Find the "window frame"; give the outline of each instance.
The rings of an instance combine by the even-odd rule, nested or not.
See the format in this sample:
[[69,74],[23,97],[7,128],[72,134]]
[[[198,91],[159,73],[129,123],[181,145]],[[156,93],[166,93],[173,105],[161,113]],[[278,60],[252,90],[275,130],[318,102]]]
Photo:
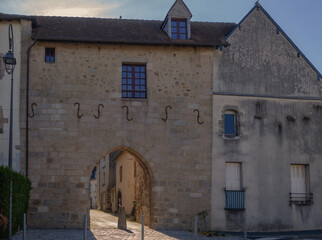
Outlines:
[[[122,69],[121,88],[122,98],[125,99],[147,99],[147,67],[145,63],[122,63]],[[139,68],[139,71],[137,71],[137,68]],[[143,67],[143,72],[142,70]]]
[[56,53],[55,48],[45,48],[45,62],[48,63],[55,63],[56,59],[55,54]]
[[[225,196],[226,200],[225,207],[226,210],[231,210],[236,211],[245,210],[245,190],[243,187],[242,162],[226,162],[225,167]],[[238,169],[238,187],[229,187],[229,183],[231,183],[232,182],[228,179],[232,179],[228,177],[228,173],[232,173],[233,172],[227,170],[230,169],[228,168],[233,169],[233,168]]]
[[[238,112],[234,110],[230,109],[226,110],[225,109],[223,116],[224,124],[223,129],[224,133],[224,137],[229,138],[235,138],[239,136],[238,116]],[[227,121],[229,121],[230,120],[226,119],[226,115],[227,117],[229,115],[233,115],[233,123],[232,121],[233,127],[233,133],[232,133],[229,131],[228,131],[231,126],[227,126]],[[231,119],[230,122],[231,124]]]
[[[239,191],[243,190],[243,184],[242,167],[242,163],[240,162],[226,162],[225,167],[225,172],[226,176],[225,183],[226,184],[225,189],[228,190]],[[229,164],[231,166],[233,165],[238,166],[239,182],[239,189],[230,189],[227,185],[228,181],[227,180]]]
[[119,180],[120,184],[122,181],[123,175],[122,177],[123,173],[123,169],[122,164],[119,169]]
[[[171,19],[171,38],[175,40],[187,40],[188,38],[188,23],[187,19],[181,18],[173,18],[175,19]],[[185,26],[183,27],[180,26],[180,23],[183,22],[185,23]],[[181,33],[180,29],[185,29],[185,32],[183,33]],[[185,34],[185,38],[181,38],[181,35]],[[177,36],[177,38],[174,38],[174,34],[178,35]],[[176,26],[173,26],[174,21],[176,24]],[[175,30],[175,31],[172,30],[176,29]]]
[[[313,203],[313,195],[310,190],[310,173],[309,166],[308,164],[304,164],[292,163],[291,165],[290,163],[290,167],[291,173],[290,171],[291,183],[290,181],[291,185],[290,197],[289,202],[290,200],[290,205],[294,204],[297,205],[309,205]],[[304,168],[304,174],[305,174],[304,178],[305,192],[303,193],[299,193],[293,192],[293,184],[292,180],[293,180],[292,174],[293,170],[292,167],[299,167],[299,166]]]

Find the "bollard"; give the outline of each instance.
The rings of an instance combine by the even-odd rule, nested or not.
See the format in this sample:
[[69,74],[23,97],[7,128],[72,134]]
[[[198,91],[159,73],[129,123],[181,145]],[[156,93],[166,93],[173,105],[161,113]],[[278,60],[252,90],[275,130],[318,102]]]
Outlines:
[[244,212],[244,240],[247,240],[247,224],[246,213],[246,209]]
[[23,218],[23,240],[26,240],[26,213],[24,213]]
[[86,240],[87,232],[87,216],[85,213],[84,218],[84,231],[83,240]]
[[194,227],[194,239],[196,240],[197,239],[198,225],[198,216],[195,216]]
[[127,225],[126,218],[125,209],[124,207],[120,207],[119,209],[118,218],[118,228],[123,230],[127,230]]
[[144,240],[144,216],[142,213],[142,223],[141,236],[141,240]]
[[[11,178],[10,185],[10,191],[9,206],[9,240],[13,239],[12,238],[12,180]],[[10,149],[9,147],[9,151],[11,151]],[[10,156],[10,153],[9,154]]]

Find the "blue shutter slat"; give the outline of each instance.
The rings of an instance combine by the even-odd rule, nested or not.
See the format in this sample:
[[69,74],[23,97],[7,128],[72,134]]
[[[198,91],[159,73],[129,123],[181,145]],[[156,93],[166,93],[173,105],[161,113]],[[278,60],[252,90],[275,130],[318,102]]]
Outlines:
[[225,135],[235,135],[235,115],[233,114],[226,114],[224,115],[225,125]]

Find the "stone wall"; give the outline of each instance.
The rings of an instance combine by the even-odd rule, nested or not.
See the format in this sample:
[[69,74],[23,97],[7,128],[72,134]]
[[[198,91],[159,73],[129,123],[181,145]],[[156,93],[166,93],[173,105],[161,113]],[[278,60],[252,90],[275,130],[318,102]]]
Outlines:
[[135,195],[136,205],[135,212],[136,220],[137,222],[142,223],[142,215],[144,215],[144,224],[146,225],[150,225],[151,202],[151,198],[150,194],[151,184],[150,179],[147,172],[145,172],[138,162],[135,162]]
[[277,29],[271,21],[262,11],[255,9],[233,33],[228,39],[230,46],[222,51],[222,58],[219,64],[219,70],[214,79],[214,91],[221,92],[252,94],[257,94],[271,96],[299,96],[306,97],[310,96],[315,97],[322,96],[322,88],[321,81],[317,81],[317,74],[308,64],[302,56],[298,55],[298,51],[294,47],[280,31],[277,35]]
[[[82,227],[83,213],[89,213],[89,175],[97,160],[102,156],[118,149],[125,149],[135,155],[147,170],[151,181],[151,226],[160,229],[192,229],[194,215],[201,211],[210,209],[212,109],[213,50],[208,48],[151,46],[138,46],[68,43],[39,42],[32,50],[31,59],[30,102],[37,102],[36,115],[30,122],[30,169],[29,173],[33,188],[28,219],[30,225],[34,227]],[[121,99],[121,83],[122,63],[145,63],[147,67],[147,78],[148,98],[144,100]],[[44,63],[45,47],[56,47],[56,63]],[[100,119],[95,119],[93,115],[97,113],[98,104],[104,104]],[[169,112],[167,122],[161,119],[165,114],[165,108],[168,104],[172,108]],[[122,106],[128,106],[131,121],[126,120],[126,113]],[[76,102],[80,103],[80,113],[84,116],[78,119]],[[197,113],[195,109],[199,109],[201,125],[197,123]]]

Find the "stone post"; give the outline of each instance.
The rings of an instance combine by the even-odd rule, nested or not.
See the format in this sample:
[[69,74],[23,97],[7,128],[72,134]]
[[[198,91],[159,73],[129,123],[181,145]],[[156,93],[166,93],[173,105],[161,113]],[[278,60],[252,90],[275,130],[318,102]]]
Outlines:
[[124,207],[120,207],[119,209],[118,218],[118,228],[124,230],[128,229],[127,228],[126,220],[125,209]]

